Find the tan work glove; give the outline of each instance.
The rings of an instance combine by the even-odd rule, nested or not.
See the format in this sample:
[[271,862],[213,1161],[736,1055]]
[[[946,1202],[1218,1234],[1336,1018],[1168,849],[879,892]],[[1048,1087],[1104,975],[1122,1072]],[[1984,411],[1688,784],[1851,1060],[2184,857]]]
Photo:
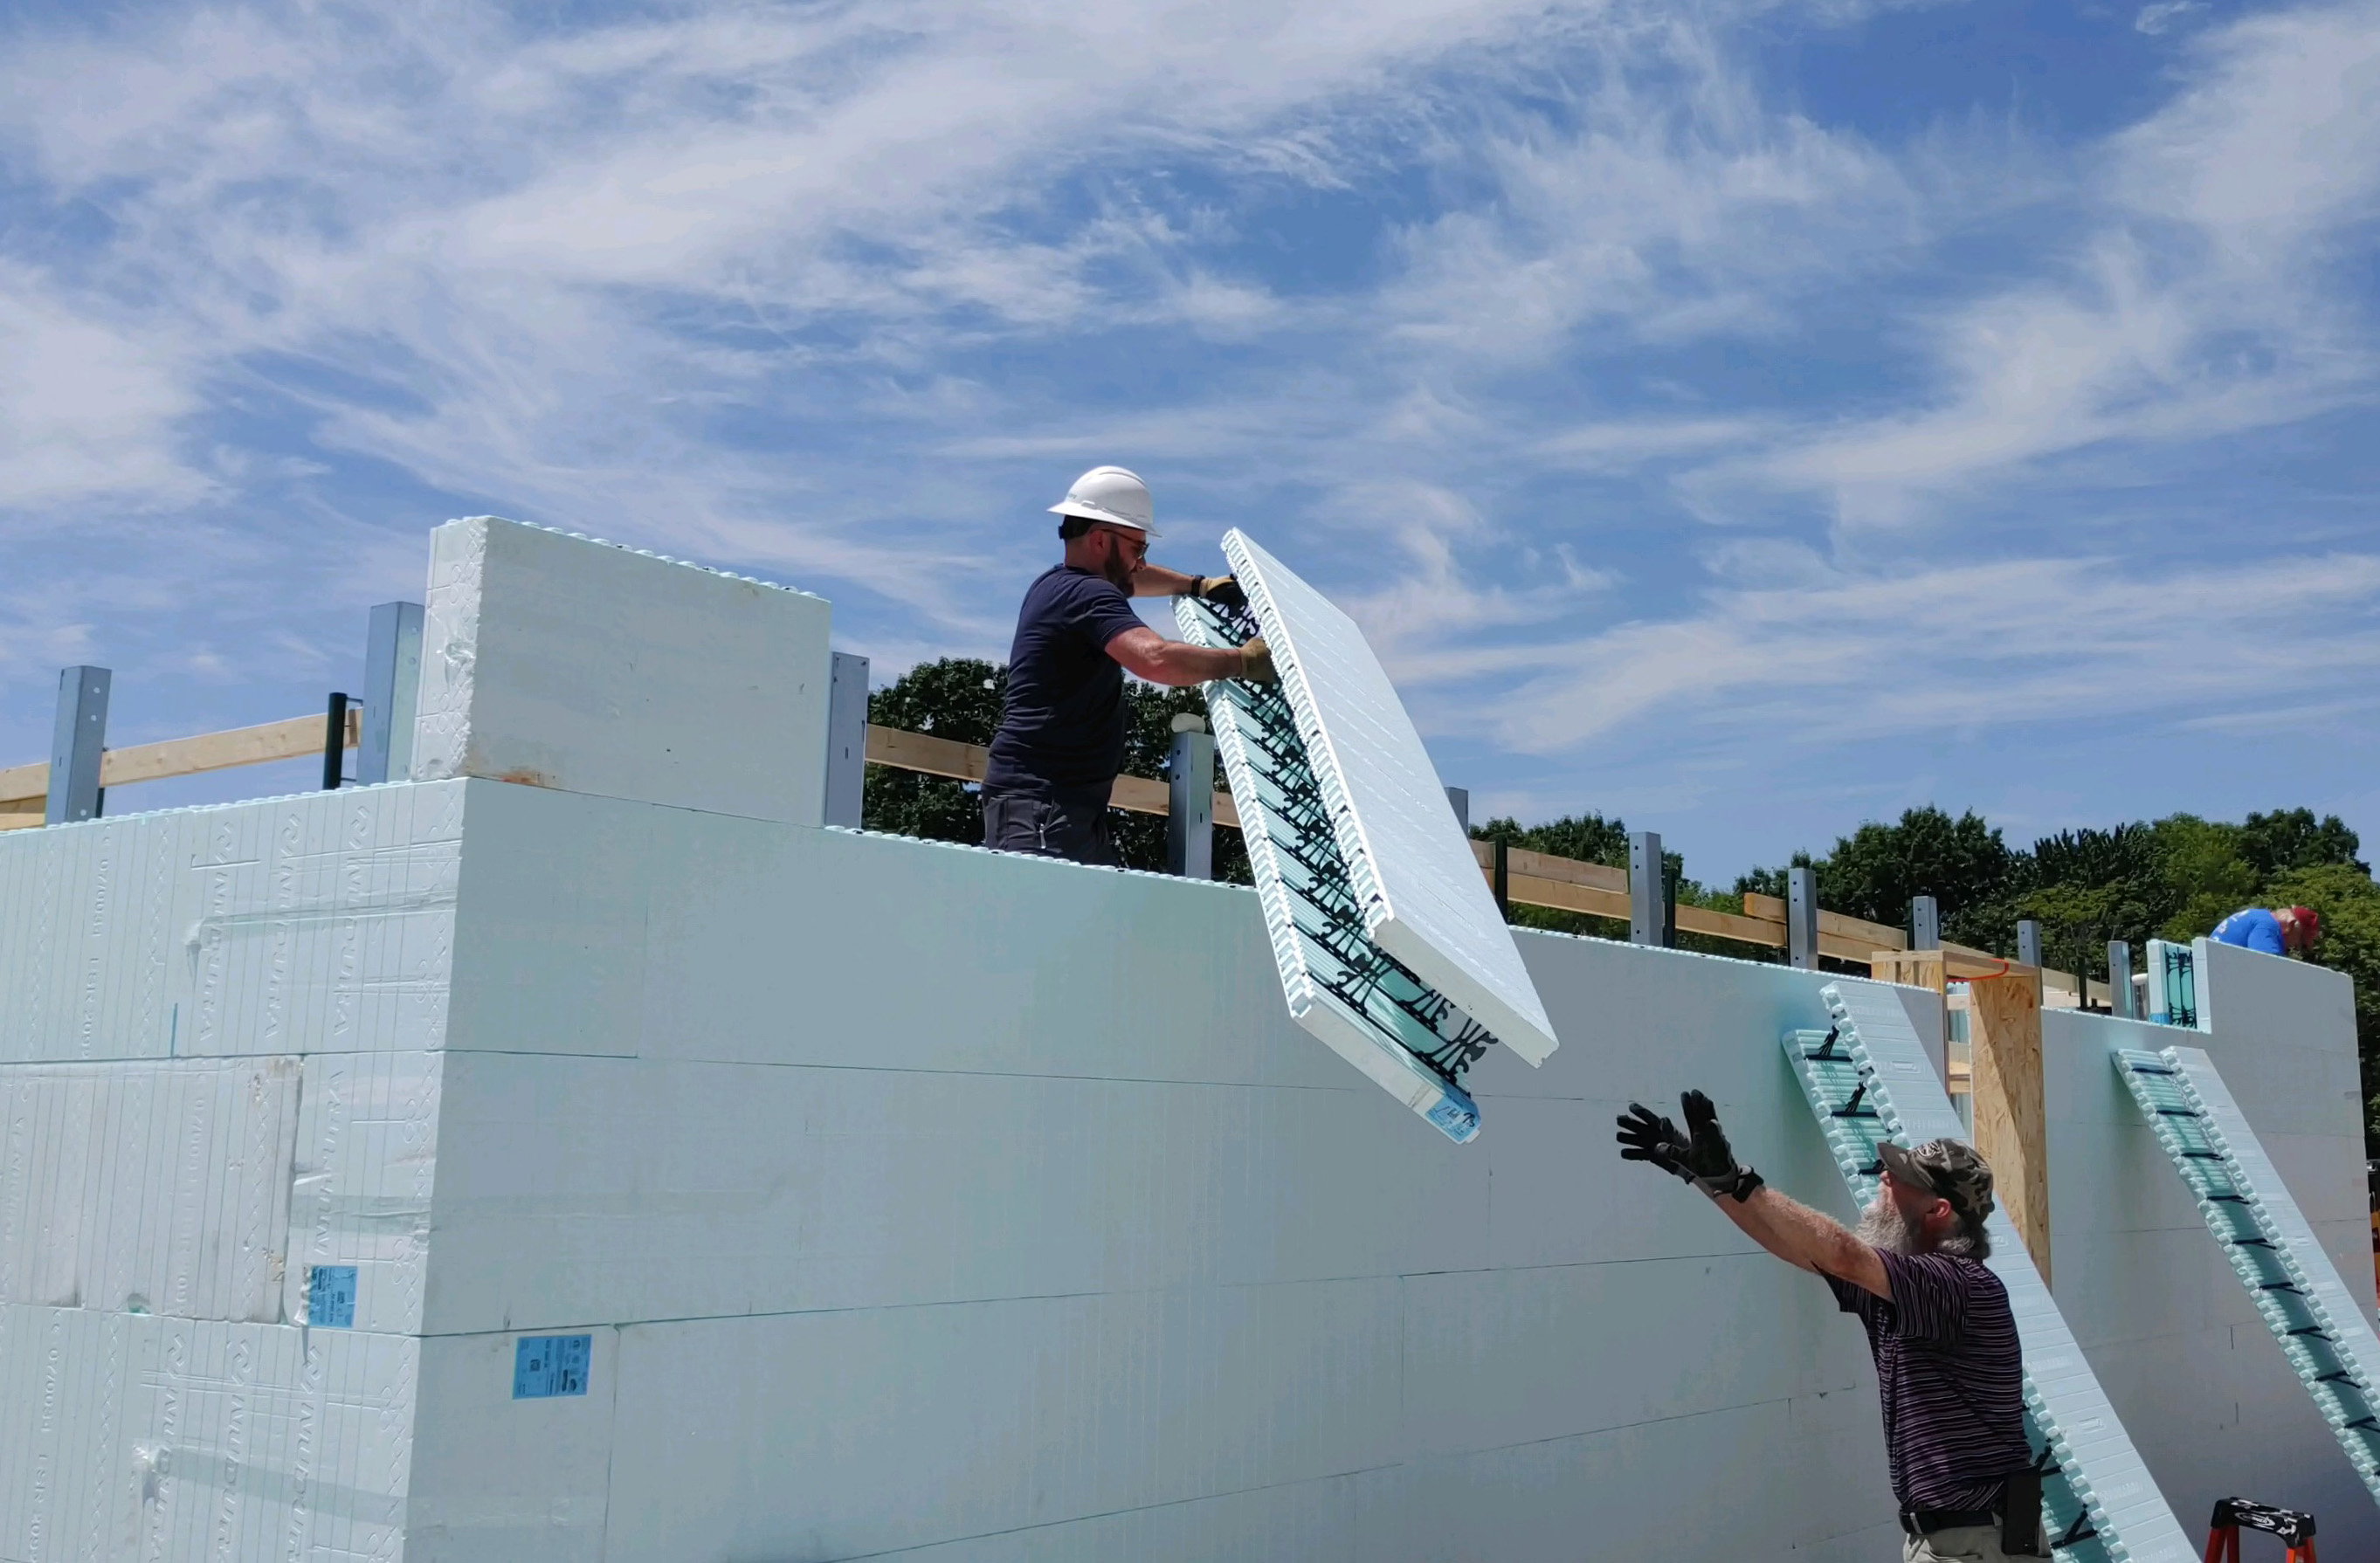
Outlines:
[[1234,576],[1228,576],[1220,577],[1196,577],[1190,595],[1196,599],[1211,601],[1227,608],[1245,608],[1247,600],[1245,592]]
[[1257,684],[1276,684],[1279,678],[1269,646],[1262,637],[1253,637],[1241,645],[1242,669],[1239,676],[1245,681]]

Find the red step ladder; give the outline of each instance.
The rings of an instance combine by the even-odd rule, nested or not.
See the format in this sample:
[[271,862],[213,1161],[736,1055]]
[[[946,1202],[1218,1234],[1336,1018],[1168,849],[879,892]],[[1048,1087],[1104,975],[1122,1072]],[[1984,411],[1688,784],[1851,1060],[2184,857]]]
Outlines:
[[2214,1509],[2204,1563],[2240,1563],[2240,1531],[2243,1528],[2275,1534],[2287,1545],[2286,1563],[2315,1563],[2315,1521],[2312,1514],[2282,1509],[2235,1497],[2219,1500]]

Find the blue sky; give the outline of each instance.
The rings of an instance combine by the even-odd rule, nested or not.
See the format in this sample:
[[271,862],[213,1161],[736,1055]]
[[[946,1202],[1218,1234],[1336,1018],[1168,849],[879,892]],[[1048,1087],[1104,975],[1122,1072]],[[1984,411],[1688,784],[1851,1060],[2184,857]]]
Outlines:
[[[1084,466],[1119,461],[1152,481],[1168,562],[1211,569],[1222,528],[1240,524],[1359,614],[1474,813],[1621,812],[1717,880],[1917,802],[1981,809],[2020,839],[2078,823],[2312,804],[2380,840],[2380,5],[2248,10],[2215,0],[2089,5],[1521,5],[1500,0],[737,6],[0,6],[0,765],[45,754],[56,667],[85,660],[115,669],[114,737],[128,742],[295,715],[358,681],[367,606],[419,593],[430,525],[492,511],[799,584],[834,600],[838,641],[889,672],[939,653],[1002,656],[1020,588],[1055,551],[1044,508]],[[275,780],[254,771],[120,794],[116,809],[257,791]]]

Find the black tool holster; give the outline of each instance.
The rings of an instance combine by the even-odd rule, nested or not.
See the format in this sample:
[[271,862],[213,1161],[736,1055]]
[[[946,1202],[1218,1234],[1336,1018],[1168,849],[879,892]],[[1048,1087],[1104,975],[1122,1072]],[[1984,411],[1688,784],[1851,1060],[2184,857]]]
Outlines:
[[2009,1557],[2046,1557],[2050,1550],[2045,1544],[2042,1524],[2042,1481],[2039,1470],[2029,1468],[2008,1477],[2002,1505],[2001,1551]]

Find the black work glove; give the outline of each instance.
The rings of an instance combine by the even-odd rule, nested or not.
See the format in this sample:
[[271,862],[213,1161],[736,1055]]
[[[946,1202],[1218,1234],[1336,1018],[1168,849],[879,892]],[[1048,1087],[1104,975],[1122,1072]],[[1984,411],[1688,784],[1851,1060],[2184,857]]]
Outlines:
[[1683,1159],[1684,1174],[1709,1196],[1731,1195],[1741,1204],[1764,1183],[1756,1171],[1739,1166],[1709,1097],[1698,1090],[1689,1090],[1681,1098],[1689,1131],[1688,1146]]
[[1692,1182],[1694,1175],[1685,1168],[1684,1159],[1692,1147],[1670,1119],[1657,1115],[1640,1104],[1631,1102],[1629,1112],[1617,1120],[1622,1159],[1646,1162],[1657,1169]]
[[1245,608],[1247,600],[1245,594],[1234,576],[1228,576],[1220,577],[1196,577],[1191,596],[1231,609]]
[[1742,1202],[1764,1183],[1757,1172],[1738,1166],[1708,1097],[1698,1091],[1687,1091],[1681,1098],[1690,1131],[1682,1135],[1671,1120],[1655,1114],[1639,1104],[1632,1103],[1629,1113],[1618,1119],[1622,1158],[1644,1161],[1692,1183],[1714,1198],[1728,1194]]

